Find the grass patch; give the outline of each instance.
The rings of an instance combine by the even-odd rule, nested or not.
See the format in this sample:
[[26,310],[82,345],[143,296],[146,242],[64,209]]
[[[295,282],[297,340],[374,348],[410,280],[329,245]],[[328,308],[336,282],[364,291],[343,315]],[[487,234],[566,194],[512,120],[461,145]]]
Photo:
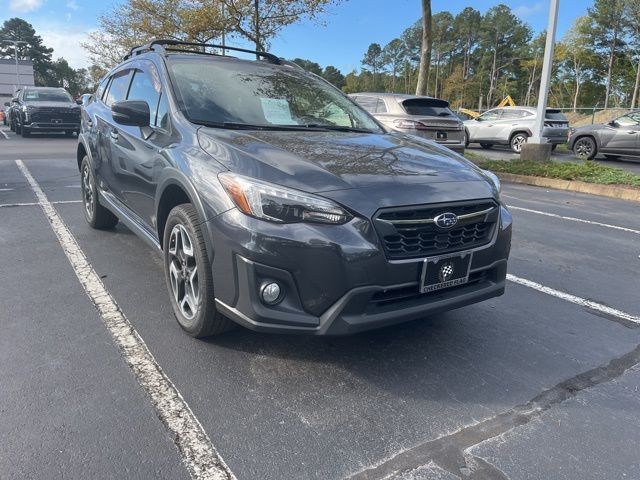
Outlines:
[[573,163],[569,162],[564,163],[548,161],[534,161],[520,160],[504,161],[488,160],[474,154],[470,159],[479,166],[484,169],[496,172],[535,176],[566,180],[575,180],[590,183],[610,185],[622,185],[640,188],[640,175],[636,175],[617,168],[607,167],[594,162]]

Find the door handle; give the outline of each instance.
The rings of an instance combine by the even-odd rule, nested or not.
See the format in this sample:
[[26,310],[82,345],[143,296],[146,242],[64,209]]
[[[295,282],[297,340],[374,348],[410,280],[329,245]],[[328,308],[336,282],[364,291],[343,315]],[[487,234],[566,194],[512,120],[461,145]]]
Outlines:
[[111,130],[110,132],[110,136],[113,141],[117,141],[118,139],[118,132],[115,130]]
[[635,134],[639,132],[635,131],[629,131],[626,133],[631,134]]

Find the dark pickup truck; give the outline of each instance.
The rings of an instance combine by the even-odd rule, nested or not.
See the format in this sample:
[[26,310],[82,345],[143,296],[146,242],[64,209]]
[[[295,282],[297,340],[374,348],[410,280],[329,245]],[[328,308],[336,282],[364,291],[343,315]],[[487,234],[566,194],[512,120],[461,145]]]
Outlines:
[[79,132],[80,126],[81,108],[64,88],[42,87],[24,87],[12,101],[11,114],[11,129],[24,137],[28,137],[32,132],[63,132],[69,136]]

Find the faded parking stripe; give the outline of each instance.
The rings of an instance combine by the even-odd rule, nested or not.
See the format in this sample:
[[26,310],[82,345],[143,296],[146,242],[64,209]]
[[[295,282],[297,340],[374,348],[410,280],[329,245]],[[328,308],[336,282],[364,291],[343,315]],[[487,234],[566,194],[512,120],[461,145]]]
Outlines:
[[522,211],[555,218],[582,223],[599,226],[612,229],[623,231],[640,235],[640,231],[629,228],[593,221],[583,219],[579,218],[566,216],[562,216],[557,214],[536,210],[508,205],[509,210],[513,210]]
[[607,306],[596,302],[548,287],[543,285],[511,274],[507,274],[507,280],[536,290],[546,294],[590,309],[611,316],[634,323],[640,324],[640,317]]
[[150,397],[156,413],[169,432],[180,454],[183,463],[193,479],[204,480],[230,480],[236,478],[218,453],[204,429],[180,393],[156,361],[143,340],[118,306],[89,262],[72,234],[26,166],[21,160],[16,160],[16,164],[26,178],[76,274],[85,291],[98,310],[104,323],[111,334],[125,361],[142,387]]

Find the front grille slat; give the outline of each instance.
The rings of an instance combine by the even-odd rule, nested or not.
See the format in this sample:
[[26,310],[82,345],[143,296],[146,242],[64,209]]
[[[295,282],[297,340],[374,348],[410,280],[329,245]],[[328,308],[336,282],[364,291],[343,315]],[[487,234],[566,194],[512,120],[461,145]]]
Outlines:
[[[384,246],[385,251],[389,259],[401,259],[442,255],[485,245],[490,242],[499,217],[499,206],[492,200],[448,204],[424,205],[381,210],[374,218],[374,223]],[[490,211],[485,214],[462,219],[452,229],[443,229],[428,220],[446,212],[455,213],[458,217],[482,211]]]

